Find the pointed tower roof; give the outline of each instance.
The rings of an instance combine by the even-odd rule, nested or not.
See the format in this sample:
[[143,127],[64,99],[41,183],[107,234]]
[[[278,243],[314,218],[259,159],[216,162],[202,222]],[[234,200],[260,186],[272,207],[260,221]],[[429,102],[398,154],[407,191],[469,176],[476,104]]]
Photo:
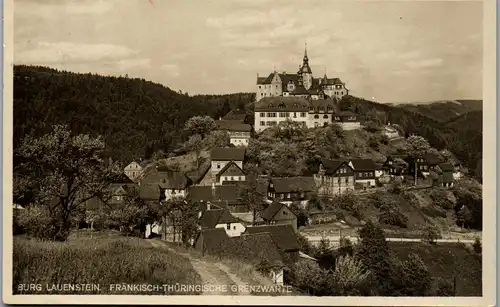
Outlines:
[[303,59],[304,64],[307,64],[308,63],[307,48],[307,41],[305,44],[304,56]]

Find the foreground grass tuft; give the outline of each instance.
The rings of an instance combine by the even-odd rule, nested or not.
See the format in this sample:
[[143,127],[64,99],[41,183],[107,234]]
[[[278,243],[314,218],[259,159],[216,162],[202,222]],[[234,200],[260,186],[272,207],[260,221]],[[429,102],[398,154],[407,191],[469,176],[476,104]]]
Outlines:
[[[187,285],[201,285],[201,278],[187,259],[170,251],[154,249],[143,239],[105,235],[94,237],[90,235],[72,237],[68,242],[51,242],[34,240],[20,237],[14,237],[13,270],[13,293],[18,294],[139,294],[145,295],[158,294],[175,294],[174,290],[160,287],[155,291],[148,290],[142,292],[135,289],[130,289],[126,291],[109,289],[111,284],[121,284],[173,285],[177,283]],[[70,291],[49,291],[53,284],[61,285],[66,284],[89,284],[98,285],[99,290],[95,288],[84,292]],[[41,288],[21,291],[19,285],[38,284]],[[178,294],[200,294],[197,292],[175,293]]]

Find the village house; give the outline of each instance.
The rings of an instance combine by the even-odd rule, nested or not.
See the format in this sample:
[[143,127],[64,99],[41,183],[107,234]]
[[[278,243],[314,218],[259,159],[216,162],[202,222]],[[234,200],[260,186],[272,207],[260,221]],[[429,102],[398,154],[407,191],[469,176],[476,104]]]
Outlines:
[[333,121],[340,125],[343,130],[354,130],[359,129],[361,128],[360,117],[359,115],[349,111],[342,111],[344,112],[337,113],[333,115]]
[[439,176],[438,183],[443,187],[449,188],[453,187],[454,181],[454,177],[455,167],[450,163],[440,163],[436,168],[436,172],[437,172]]
[[292,225],[294,231],[297,231],[297,217],[295,213],[286,205],[282,203],[278,202],[273,202],[267,206],[260,215],[267,225],[276,225],[287,224]]
[[194,201],[198,201],[209,202],[212,204],[223,205],[221,206],[228,208],[229,212],[240,213],[249,212],[248,205],[243,202],[241,195],[241,186],[234,184],[228,184],[224,185],[200,186],[191,186],[188,191],[188,199]]
[[375,164],[371,159],[350,159],[348,163],[350,167],[354,170],[355,178],[355,184],[362,186],[362,188],[372,187],[376,187],[376,178],[375,174],[377,166]]
[[382,166],[382,168],[384,172],[384,174],[389,175],[392,177],[400,177],[402,178],[406,173],[408,169],[408,163],[404,160],[408,158],[406,157],[408,156],[401,155],[391,155],[386,158],[386,160]]
[[388,125],[386,125],[383,127],[382,134],[386,136],[389,140],[392,139],[394,139],[400,137],[398,130],[396,129],[388,123]]
[[319,172],[313,176],[315,182],[318,189],[318,194],[324,196],[328,196],[341,195],[347,191],[351,191],[355,189],[355,174],[354,170],[346,160],[332,160],[322,159],[319,165]]
[[245,226],[225,208],[222,209],[218,208],[214,209],[210,208],[209,202],[207,210],[200,212],[201,214],[199,221],[200,229],[220,228],[224,229],[229,237],[238,236],[245,231]]
[[226,131],[229,135],[230,139],[230,143],[238,147],[247,147],[250,139],[252,127],[248,124],[243,123],[238,120],[219,120],[215,122],[217,126],[217,130]]
[[242,182],[246,180],[246,173],[233,161],[231,161],[222,168],[218,174],[217,172],[216,179],[216,184],[220,185],[225,184],[235,183]]
[[201,252],[203,255],[208,254],[223,259],[233,259],[250,264],[265,272],[267,271],[274,284],[279,285],[283,285],[284,281],[284,275],[285,261],[284,256],[273,239],[270,233],[242,234],[241,236],[229,237],[221,228],[203,230],[200,234],[194,245],[195,249]]
[[187,193],[187,189],[192,183],[191,179],[185,174],[181,172],[163,171],[153,170],[146,175],[140,180],[139,185],[148,185],[152,184],[157,185],[160,189],[162,194],[159,200],[168,200],[177,197],[186,197]]
[[135,181],[141,176],[143,172],[143,168],[140,164],[135,161],[132,162],[124,168],[124,171],[125,175],[133,181]]
[[236,109],[234,109],[230,111],[223,117],[219,119],[221,120],[225,120],[236,121],[242,123],[244,123],[247,117],[247,112],[244,110]]
[[409,174],[414,175],[415,173],[415,163],[418,171],[416,176],[421,176],[425,177],[429,176],[431,171],[436,171],[436,167],[440,164],[444,162],[442,158],[438,155],[433,153],[427,153],[415,159],[408,158],[407,160],[409,168]]
[[268,191],[268,198],[271,200],[275,200],[289,205],[293,202],[298,202],[303,205],[307,204],[307,203],[311,196],[315,193],[316,189],[315,183],[313,177],[274,177],[269,180]]
[[316,78],[312,76],[312,71],[309,65],[309,59],[307,55],[307,48],[304,52],[303,62],[296,74],[292,74],[284,72],[280,73],[275,71],[271,73],[266,77],[260,77],[257,74],[256,91],[256,101],[271,97],[297,97],[311,99],[325,99],[340,100],[343,96],[348,95],[348,90],[344,82],[337,78],[327,78],[326,70],[323,77]]
[[293,228],[291,224],[283,224],[279,225],[272,225],[252,226],[248,226],[243,234],[269,233],[274,241],[278,247],[284,254],[286,262],[290,263],[294,263],[298,261],[300,256],[299,255],[300,245],[298,240],[297,235]]
[[[243,163],[245,155],[245,148],[215,148],[210,151],[211,163],[209,170],[207,171],[198,185],[203,186],[210,186],[213,184],[222,184],[221,179],[225,179],[224,173],[226,172],[230,173],[234,171],[234,168],[225,168],[227,164],[232,162],[237,165],[240,170],[243,170]],[[232,175],[233,179],[229,181],[244,181],[244,175],[242,174],[239,176],[233,176]]]

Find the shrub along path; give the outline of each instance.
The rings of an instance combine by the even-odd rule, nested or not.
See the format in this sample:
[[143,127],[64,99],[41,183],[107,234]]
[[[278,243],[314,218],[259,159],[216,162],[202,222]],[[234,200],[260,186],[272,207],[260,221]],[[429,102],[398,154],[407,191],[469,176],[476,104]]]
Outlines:
[[[191,263],[193,267],[201,277],[203,285],[218,286],[214,289],[209,289],[209,291],[203,292],[202,295],[250,295],[250,293],[242,290],[247,287],[242,287],[240,291],[234,292],[231,286],[235,285],[238,286],[247,286],[247,284],[234,274],[230,273],[230,269],[222,263],[214,263],[201,259],[195,257],[189,253],[182,253],[170,247],[160,240],[150,239],[152,240],[148,240],[154,247],[167,249],[182,256],[186,257]],[[223,284],[227,292],[220,291]]]

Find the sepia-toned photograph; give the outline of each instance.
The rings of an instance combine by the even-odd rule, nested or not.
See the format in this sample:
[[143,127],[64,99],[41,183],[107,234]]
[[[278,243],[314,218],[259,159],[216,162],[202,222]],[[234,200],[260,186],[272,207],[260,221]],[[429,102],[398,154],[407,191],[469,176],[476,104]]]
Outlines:
[[[486,12],[494,10],[495,1],[185,0],[15,0],[3,10],[11,16],[11,40],[4,43],[13,56],[3,62],[12,72],[3,79],[11,98],[3,110],[12,120],[4,124],[4,165],[4,219],[4,302],[28,303],[59,302],[74,304],[82,302],[245,305],[260,304],[317,305],[402,304],[403,300],[417,298],[459,306],[458,297],[478,305],[493,304],[495,258],[495,123],[495,77],[484,64],[486,51],[493,53],[485,21]],[[210,294],[215,300],[201,299]]]

